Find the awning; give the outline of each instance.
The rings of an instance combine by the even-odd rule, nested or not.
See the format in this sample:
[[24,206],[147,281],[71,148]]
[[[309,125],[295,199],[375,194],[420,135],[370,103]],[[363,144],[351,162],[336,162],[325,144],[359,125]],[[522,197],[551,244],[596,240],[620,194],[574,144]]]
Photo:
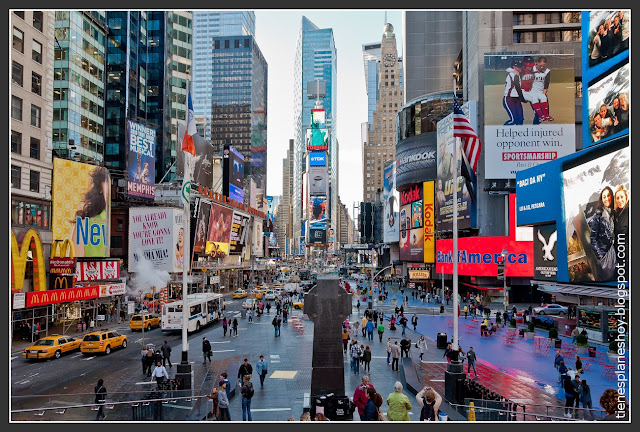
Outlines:
[[479,285],[462,282],[459,283],[474,289],[481,290],[503,290],[504,286],[489,286]]
[[[617,287],[608,287],[590,286],[580,285],[558,284],[553,284],[546,283],[542,284],[538,284],[538,290],[553,293],[558,293],[564,295],[586,296],[617,299],[619,296]],[[628,297],[628,289],[627,292],[624,297]],[[532,281],[533,284],[536,281]]]

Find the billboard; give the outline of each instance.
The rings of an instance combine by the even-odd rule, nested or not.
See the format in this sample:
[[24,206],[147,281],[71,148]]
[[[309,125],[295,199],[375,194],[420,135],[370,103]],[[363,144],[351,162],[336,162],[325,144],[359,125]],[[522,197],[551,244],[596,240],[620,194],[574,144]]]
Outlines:
[[230,236],[229,254],[242,254],[243,250],[247,243],[249,217],[235,212],[233,214]]
[[127,120],[128,164],[128,170],[127,191],[129,196],[146,199],[155,200],[155,161],[156,129],[147,127],[131,120]]
[[229,254],[229,241],[232,222],[233,210],[229,208],[223,207],[212,202],[209,223],[208,236],[205,250],[206,254],[213,258],[222,258]]
[[326,230],[324,229],[316,229],[310,228],[309,233],[309,244],[326,244]]
[[306,254],[305,253],[306,243],[305,238],[304,236],[300,236],[299,239],[299,246],[298,253],[302,255]]
[[326,166],[326,152],[310,152],[309,155],[309,163],[310,167],[322,167]]
[[404,139],[398,142],[396,149],[396,182],[398,188],[406,185],[434,179],[436,178],[436,133],[426,133]]
[[630,24],[630,11],[626,10],[607,11],[601,10],[590,11],[588,23],[589,27],[588,38],[586,42],[587,50],[583,55],[587,57],[589,66],[592,67],[614,57],[629,48]]
[[422,183],[412,186],[400,192],[400,219],[399,223],[400,233],[399,243],[400,255],[400,260],[416,262],[423,262],[424,256],[423,204],[422,187]]
[[568,273],[570,282],[594,281],[603,282],[616,280],[620,271],[627,275],[628,261],[627,254],[630,244],[628,233],[628,206],[630,195],[630,151],[627,147],[592,159],[575,167],[564,170],[562,174],[566,231]]
[[232,147],[234,146],[226,145],[225,144],[223,152],[223,194],[236,201],[243,203],[244,201],[244,156]]
[[431,263],[435,262],[435,218],[434,195],[434,181],[423,182],[423,235],[424,263]]
[[198,215],[196,221],[195,236],[193,244],[193,252],[197,254],[204,254],[206,250],[206,242],[208,238],[209,221],[211,209],[211,204],[207,203],[202,200],[200,200],[198,211]]
[[52,201],[53,205],[52,238],[61,241],[68,240],[73,245],[73,257],[108,257],[110,253],[111,187],[110,175],[107,168],[62,159],[54,158],[53,167]]
[[309,227],[316,229],[326,229],[326,223],[328,222],[327,203],[327,196],[315,196],[310,198],[309,205]]
[[629,114],[630,100],[629,96],[630,84],[630,64],[628,63],[589,86],[588,91],[588,112],[590,139],[587,145],[591,145],[609,137],[616,136],[624,132],[628,133],[629,125]]
[[558,235],[555,222],[552,224],[534,226],[534,279],[538,280],[557,281],[557,272],[558,268],[557,259],[557,239]]
[[114,260],[88,261],[80,261],[76,262],[74,276],[75,282],[81,282],[110,279],[119,279],[120,276],[119,271],[119,259]]
[[263,234],[268,237],[268,248],[270,249],[274,249],[279,247],[277,241],[276,235],[275,232],[269,232]]
[[[195,158],[193,158],[195,163],[193,168],[192,181],[198,184],[208,187],[213,187],[213,165],[214,151],[213,147],[209,141],[196,134],[193,138],[196,154]],[[184,176],[184,151],[177,151],[176,162],[176,174],[179,176]],[[178,137],[184,137],[185,127],[184,123],[178,122]]]
[[305,140],[306,144],[306,149],[309,151],[324,151],[328,150],[329,146],[329,130],[326,128],[321,128],[314,124],[313,123],[311,128],[307,128]]
[[327,178],[327,167],[310,167],[308,171],[309,187],[309,193],[312,195],[327,195],[327,187],[328,183]]
[[485,156],[485,179],[500,179],[515,178],[518,171],[573,153],[575,149],[575,71],[573,54],[513,53],[485,53],[484,58],[484,89],[485,131],[483,144]]
[[183,230],[182,226],[175,228],[175,213],[182,213],[182,209],[153,207],[132,207],[129,211],[129,240],[128,271],[133,272],[137,271],[138,263],[143,260],[151,261],[154,269],[161,271],[174,272],[182,271],[182,264],[178,268],[176,260],[178,256],[182,262],[182,249]]
[[[455,169],[453,165],[453,151],[456,140],[453,135],[453,114],[450,114],[437,123],[437,140],[438,144],[437,153],[436,211],[436,221],[438,231],[451,231],[453,227],[453,178]],[[458,148],[458,172],[457,193],[458,229],[467,229],[475,225],[475,205],[460,170],[463,154],[461,144]],[[469,101],[460,107],[468,118],[473,128],[477,131],[477,101]]]
[[396,188],[396,166],[395,162],[392,162],[384,168],[383,187],[384,212],[383,221],[384,225],[383,234],[383,239],[384,243],[399,242],[399,222],[398,218],[399,214],[398,210],[399,202],[398,192]]
[[317,125],[318,128],[325,128],[326,126],[326,111],[323,109],[311,109],[311,123]]
[[73,287],[73,278],[75,274],[75,259],[67,257],[55,257],[49,259],[49,289],[61,289]]

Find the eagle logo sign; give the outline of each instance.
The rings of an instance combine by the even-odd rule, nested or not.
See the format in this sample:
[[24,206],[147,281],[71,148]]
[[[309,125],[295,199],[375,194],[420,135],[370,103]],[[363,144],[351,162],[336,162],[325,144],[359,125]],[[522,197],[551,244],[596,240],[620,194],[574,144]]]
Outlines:
[[557,229],[549,237],[548,243],[545,239],[542,233],[538,230],[538,238],[542,245],[542,250],[544,254],[543,257],[544,261],[553,261],[554,257],[551,252],[556,242],[557,238]]

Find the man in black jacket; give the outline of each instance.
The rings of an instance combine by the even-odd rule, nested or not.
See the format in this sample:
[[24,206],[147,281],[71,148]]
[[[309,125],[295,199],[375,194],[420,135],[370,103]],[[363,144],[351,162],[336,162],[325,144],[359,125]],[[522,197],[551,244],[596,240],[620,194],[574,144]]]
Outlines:
[[203,364],[206,364],[206,361],[208,358],[210,363],[211,361],[211,346],[210,342],[205,338],[207,337],[203,337],[202,342],[203,362]]
[[172,365],[170,358],[171,348],[168,344],[166,339],[161,347],[162,355],[162,363],[164,367],[167,360],[171,369]]
[[251,375],[253,371],[252,367],[249,363],[247,358],[244,358],[243,362],[240,366],[237,377],[238,379],[238,384],[241,386],[243,382],[243,377],[246,375]]

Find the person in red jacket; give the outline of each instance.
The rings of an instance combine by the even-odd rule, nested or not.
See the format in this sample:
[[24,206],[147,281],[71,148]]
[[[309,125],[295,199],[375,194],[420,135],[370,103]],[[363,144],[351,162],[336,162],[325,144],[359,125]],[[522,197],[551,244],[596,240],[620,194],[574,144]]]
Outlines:
[[363,418],[364,414],[364,408],[368,400],[367,395],[367,389],[371,388],[375,390],[373,385],[370,382],[369,376],[365,375],[362,378],[362,384],[357,386],[353,396],[353,401],[356,406],[361,419]]

